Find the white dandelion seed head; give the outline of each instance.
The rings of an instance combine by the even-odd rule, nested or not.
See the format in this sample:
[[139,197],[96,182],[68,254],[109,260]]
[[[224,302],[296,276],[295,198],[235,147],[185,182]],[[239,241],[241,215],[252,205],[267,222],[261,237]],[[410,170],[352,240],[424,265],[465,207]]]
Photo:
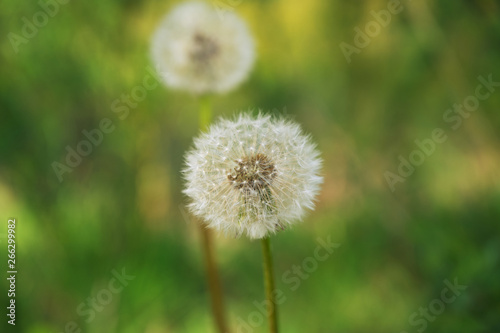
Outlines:
[[256,118],[245,113],[232,120],[222,119],[194,140],[194,148],[186,154],[186,166],[183,172],[187,183],[184,192],[190,199],[189,208],[193,214],[203,219],[208,227],[234,235],[246,234],[250,239],[259,239],[283,229],[302,219],[307,209],[313,209],[315,197],[319,191],[322,178],[319,174],[322,162],[316,149],[309,136],[304,134],[299,125],[291,121],[260,114]]
[[246,78],[253,64],[255,56],[253,40],[244,22],[235,13],[227,12],[222,19],[215,8],[204,2],[191,1],[179,5],[170,12],[160,24],[153,36],[151,50],[153,61],[161,73],[167,73],[161,78],[168,87],[185,90],[198,94],[215,93],[224,93],[234,88]]

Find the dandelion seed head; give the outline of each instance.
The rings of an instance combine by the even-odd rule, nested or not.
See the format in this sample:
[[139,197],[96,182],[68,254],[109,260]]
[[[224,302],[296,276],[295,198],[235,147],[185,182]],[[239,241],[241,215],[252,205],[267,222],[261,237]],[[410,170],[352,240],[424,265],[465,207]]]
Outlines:
[[223,17],[219,16],[215,8],[204,2],[190,1],[177,6],[163,19],[153,36],[151,46],[151,52],[153,61],[162,74],[162,79],[167,86],[176,89],[186,90],[196,94],[217,93],[224,93],[234,88],[247,77],[255,58],[253,40],[244,22],[233,12],[226,13]]
[[255,117],[245,113],[232,120],[222,119],[216,123],[194,140],[194,148],[186,154],[186,166],[183,172],[186,182],[185,194],[190,198],[189,210],[204,220],[208,227],[234,235],[246,234],[251,239],[263,238],[270,234],[283,229],[302,219],[307,210],[314,208],[314,201],[323,179],[319,174],[322,162],[316,149],[309,136],[304,134],[296,123],[283,119],[261,114]]

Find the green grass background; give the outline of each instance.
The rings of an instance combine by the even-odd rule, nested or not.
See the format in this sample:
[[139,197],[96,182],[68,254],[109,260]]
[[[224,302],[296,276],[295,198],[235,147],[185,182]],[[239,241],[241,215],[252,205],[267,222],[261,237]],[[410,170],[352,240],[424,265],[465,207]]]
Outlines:
[[[311,133],[323,155],[325,182],[316,208],[303,223],[272,238],[277,285],[287,297],[279,309],[281,332],[417,332],[421,326],[411,326],[408,317],[440,296],[445,278],[467,286],[465,291],[425,328],[425,332],[500,332],[500,87],[454,131],[443,120],[444,111],[474,93],[480,75],[500,81],[500,5],[494,0],[458,1],[400,1],[404,9],[348,63],[338,45],[342,42],[353,44],[355,26],[363,29],[373,18],[369,12],[387,8],[387,1],[220,1],[232,6],[247,22],[256,39],[258,59],[249,79],[232,93],[214,98],[214,114],[228,117],[240,110],[262,110],[292,117]],[[197,100],[188,94],[156,87],[122,121],[111,110],[112,102],[141,83],[148,72],[150,37],[161,17],[177,3],[172,1],[72,1],[60,6],[59,12],[15,53],[7,34],[21,34],[23,16],[30,20],[41,8],[37,2],[6,0],[0,4],[0,237],[2,277],[6,275],[7,218],[17,217],[17,325],[1,332],[64,332],[66,323],[74,321],[84,333],[134,332],[214,332],[206,286],[199,235],[196,224],[183,216],[185,197],[181,194],[183,155],[197,134]],[[216,249],[229,320],[234,333],[240,316],[245,319],[256,309],[252,302],[264,299],[259,242],[221,237],[216,238]],[[84,138],[82,131],[97,128],[102,118],[110,118],[117,127],[60,183],[50,164],[64,161],[67,145],[74,147]],[[417,148],[414,141],[429,138],[434,128],[442,128],[449,137],[392,193],[384,177],[384,171],[397,172],[399,154],[406,158]],[[107,286],[114,270],[123,270],[136,277],[89,323],[75,311],[78,306]],[[285,272],[314,254],[318,236],[342,244],[293,291],[281,277]],[[1,278],[2,325],[6,324],[7,282]],[[267,331],[264,323],[253,332]]]

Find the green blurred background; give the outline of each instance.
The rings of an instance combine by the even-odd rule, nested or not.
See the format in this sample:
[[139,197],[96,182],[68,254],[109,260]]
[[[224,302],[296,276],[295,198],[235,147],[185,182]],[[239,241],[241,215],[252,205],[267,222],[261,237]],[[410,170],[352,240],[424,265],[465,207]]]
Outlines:
[[[239,110],[263,110],[292,117],[311,133],[323,154],[325,182],[315,211],[303,223],[272,238],[278,286],[287,297],[279,310],[281,332],[500,332],[500,86],[455,130],[442,118],[447,109],[474,94],[480,75],[500,82],[500,4],[496,1],[401,1],[402,10],[347,62],[339,44],[343,42],[354,45],[355,30],[374,20],[371,11],[387,9],[388,1],[223,1],[218,2],[226,10],[235,10],[247,21],[256,39],[258,58],[250,78],[234,92],[214,98],[214,114],[230,116]],[[198,228],[185,214],[181,174],[184,153],[198,133],[196,99],[187,93],[169,91],[159,84],[122,119],[110,109],[113,101],[140,85],[148,74],[150,37],[161,18],[177,1],[69,1],[15,51],[8,33],[21,35],[25,17],[30,21],[42,7],[35,1],[3,0],[0,6],[1,51],[0,84],[0,233],[2,277],[7,268],[7,218],[17,217],[17,327],[8,327],[2,311],[3,332],[64,332],[68,322],[73,322],[81,332],[214,332]],[[252,302],[264,299],[260,242],[217,236],[216,248],[229,320],[233,331],[257,309]],[[103,118],[109,118],[116,128],[59,183],[51,163],[64,163],[67,145],[74,149],[85,138],[81,131],[97,129]],[[417,147],[414,141],[428,139],[435,128],[443,128],[448,138],[392,192],[383,174],[387,171],[397,173],[400,155],[407,159]],[[342,244],[324,261],[317,264],[295,291],[282,275],[314,255],[318,237]],[[90,315],[79,315],[77,308],[107,288],[115,270],[135,277],[88,321]],[[410,323],[412,315],[441,297],[445,279],[468,287],[434,319]],[[0,298],[3,309],[8,305],[6,279],[2,278]],[[265,323],[254,328],[254,332],[267,332]]]

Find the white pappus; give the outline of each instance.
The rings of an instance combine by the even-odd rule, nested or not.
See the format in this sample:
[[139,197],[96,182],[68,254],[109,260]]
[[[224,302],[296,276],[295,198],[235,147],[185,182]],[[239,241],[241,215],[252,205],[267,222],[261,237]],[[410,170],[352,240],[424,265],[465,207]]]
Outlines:
[[318,193],[323,179],[319,174],[322,161],[309,135],[305,135],[298,124],[283,118],[277,118],[261,114],[255,117],[248,113],[244,113],[232,120],[221,119],[194,140],[194,147],[186,155],[186,166],[183,171],[186,182],[184,193],[190,198],[189,209],[195,215],[201,218],[208,227],[237,236],[245,234],[252,239],[263,238],[302,219],[307,209],[313,209],[315,197]]
[[152,59],[166,86],[176,89],[186,90],[196,94],[223,93],[233,89],[245,79],[253,65],[255,56],[254,43],[245,23],[238,16],[232,12],[225,13],[224,17],[220,17],[215,8],[204,2],[190,1],[177,6],[163,19],[153,36],[151,46]]

